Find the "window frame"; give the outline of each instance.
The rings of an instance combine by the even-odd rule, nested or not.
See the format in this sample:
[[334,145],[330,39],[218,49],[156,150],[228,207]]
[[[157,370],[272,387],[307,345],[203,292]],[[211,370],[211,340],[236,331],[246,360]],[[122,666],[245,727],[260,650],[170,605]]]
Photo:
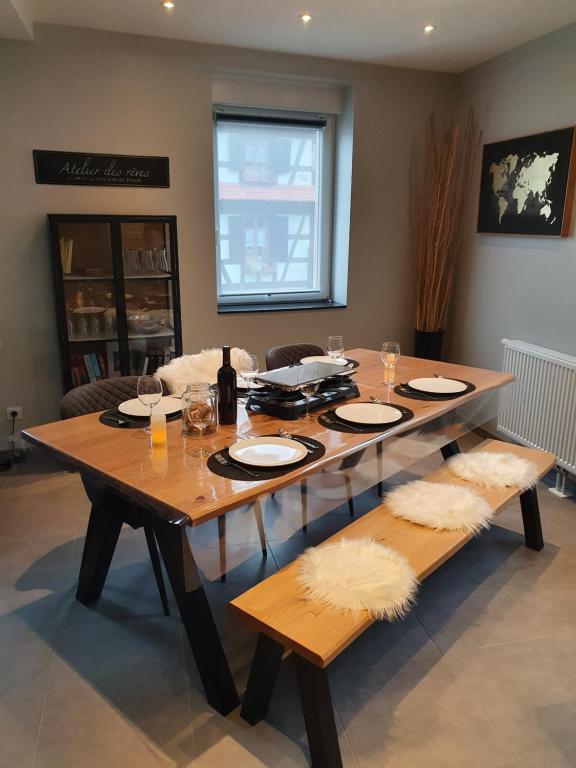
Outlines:
[[[218,104],[213,108],[213,167],[217,303],[219,309],[226,311],[259,310],[269,308],[301,308],[333,304],[333,250],[332,243],[333,231],[336,131],[337,115],[312,112],[240,107]],[[315,218],[317,232],[314,236],[318,244],[319,262],[321,273],[321,283],[318,289],[286,292],[274,291],[255,291],[251,293],[221,294],[221,260],[218,149],[218,122],[236,122],[322,127],[318,174],[318,214]]]

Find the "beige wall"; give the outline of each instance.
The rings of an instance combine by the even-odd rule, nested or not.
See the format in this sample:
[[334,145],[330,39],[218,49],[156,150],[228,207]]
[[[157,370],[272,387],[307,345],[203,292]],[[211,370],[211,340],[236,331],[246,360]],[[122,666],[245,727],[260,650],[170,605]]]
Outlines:
[[[411,347],[411,288],[408,246],[408,162],[412,137],[420,132],[427,112],[449,110],[455,96],[455,77],[316,59],[53,27],[37,27],[36,42],[0,41],[0,148],[2,183],[0,194],[0,437],[6,426],[3,411],[7,405],[23,405],[26,425],[55,419],[61,394],[45,215],[49,212],[139,214],[176,214],[178,218],[184,351],[225,343],[240,345],[260,354],[270,345],[304,339],[323,343],[329,333],[343,333],[348,346],[376,347],[385,338],[398,338],[406,348]],[[237,71],[320,78],[352,85],[355,99],[355,123],[348,309],[220,316],[216,313],[212,174],[211,73]],[[33,148],[171,156],[171,189],[145,190],[41,186],[34,183],[32,157]]]
[[[576,355],[576,249],[575,245],[576,215],[573,215],[572,231],[568,239],[536,237],[500,237],[476,234],[478,183],[475,179],[471,215],[468,222],[452,326],[451,359],[498,369],[502,361],[501,338],[516,338]],[[576,125],[576,23],[472,69],[462,79],[461,102],[473,105],[484,133],[484,141],[489,142]]]

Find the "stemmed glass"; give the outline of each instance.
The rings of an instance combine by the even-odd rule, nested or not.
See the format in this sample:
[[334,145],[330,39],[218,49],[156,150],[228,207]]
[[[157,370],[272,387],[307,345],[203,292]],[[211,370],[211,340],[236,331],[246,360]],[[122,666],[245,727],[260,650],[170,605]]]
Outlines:
[[[137,384],[137,392],[138,398],[142,404],[149,408],[149,416],[151,421],[153,408],[160,402],[163,393],[161,380],[156,377],[151,375],[139,376]],[[149,425],[144,431],[149,432],[152,430]]]
[[253,379],[259,372],[259,363],[256,355],[245,353],[240,356],[238,372],[242,378],[246,380],[248,384],[248,389],[251,388]]
[[382,344],[381,359],[385,366],[384,383],[390,385],[394,384],[395,367],[398,362],[400,355],[400,346],[398,342],[385,342]]
[[309,407],[310,401],[312,397],[317,391],[319,387],[319,382],[315,383],[308,383],[299,388],[304,395],[306,399],[306,406],[305,418],[308,422],[311,417],[309,413]]
[[183,398],[183,405],[184,417],[188,425],[196,429],[200,433],[199,448],[187,452],[195,458],[207,458],[211,452],[203,447],[204,432],[215,423],[216,417],[216,404],[215,395],[211,388],[208,384],[190,384]]
[[344,344],[342,336],[329,336],[328,339],[327,349],[327,353],[332,359],[334,363],[340,358],[341,358],[344,352]]

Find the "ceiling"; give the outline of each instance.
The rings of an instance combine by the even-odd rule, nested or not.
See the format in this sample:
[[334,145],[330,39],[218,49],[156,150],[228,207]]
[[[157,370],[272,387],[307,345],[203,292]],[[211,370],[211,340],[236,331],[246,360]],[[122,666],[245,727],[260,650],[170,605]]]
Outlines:
[[[177,39],[401,66],[449,72],[459,72],[576,20],[576,0],[408,0],[174,0],[176,7],[170,11],[163,9],[160,0],[0,0],[0,37],[30,37],[30,22],[42,22]],[[313,19],[305,26],[298,16],[306,10]],[[423,30],[427,23],[437,28],[427,36]]]

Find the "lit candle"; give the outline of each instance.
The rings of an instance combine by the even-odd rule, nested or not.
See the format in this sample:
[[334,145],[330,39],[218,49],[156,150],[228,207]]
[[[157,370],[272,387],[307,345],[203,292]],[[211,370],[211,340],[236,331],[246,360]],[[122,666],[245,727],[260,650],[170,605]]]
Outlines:
[[157,448],[166,446],[167,442],[166,414],[157,414],[153,412],[151,418],[151,444],[153,448]]

